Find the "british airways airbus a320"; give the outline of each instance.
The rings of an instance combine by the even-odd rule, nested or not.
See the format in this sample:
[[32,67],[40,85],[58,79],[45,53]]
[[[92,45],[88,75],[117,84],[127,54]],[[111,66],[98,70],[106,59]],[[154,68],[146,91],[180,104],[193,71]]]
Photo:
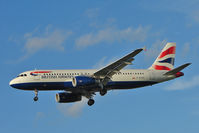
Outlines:
[[95,102],[93,98],[96,92],[99,92],[101,96],[105,95],[109,90],[120,89],[132,89],[140,87],[149,86],[177,78],[182,76],[185,74],[180,71],[192,63],[188,63],[174,69],[174,63],[176,47],[176,43],[167,43],[160,54],[150,68],[146,69],[129,69],[121,70],[126,66],[132,63],[136,55],[140,53],[144,49],[138,49],[132,52],[118,60],[103,68],[98,70],[39,70],[27,71],[20,74],[17,77],[10,81],[10,86],[18,89],[25,90],[33,90],[35,93],[34,101],[38,101],[38,91],[59,90],[63,90],[63,92],[56,94],[56,101],[60,103],[67,103],[72,102],[81,101],[82,97],[83,96],[89,99],[88,104],[90,107]]

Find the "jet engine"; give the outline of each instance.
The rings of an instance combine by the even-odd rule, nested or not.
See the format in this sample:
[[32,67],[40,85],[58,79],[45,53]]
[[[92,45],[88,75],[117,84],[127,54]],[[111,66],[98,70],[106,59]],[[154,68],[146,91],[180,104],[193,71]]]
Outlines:
[[75,76],[77,77],[73,77],[72,82],[73,87],[89,86],[96,85],[97,85],[98,82],[99,84],[99,80],[96,79],[92,77],[84,76]]
[[56,101],[59,103],[67,103],[72,102],[81,101],[82,97],[80,94],[67,93],[63,92],[64,93],[57,93],[56,96]]

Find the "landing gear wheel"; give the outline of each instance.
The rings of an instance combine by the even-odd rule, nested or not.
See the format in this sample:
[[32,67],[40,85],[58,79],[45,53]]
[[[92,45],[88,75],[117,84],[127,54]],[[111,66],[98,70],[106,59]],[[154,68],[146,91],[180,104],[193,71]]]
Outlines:
[[38,101],[38,97],[36,97],[38,96],[34,97],[34,101]]
[[38,90],[36,89],[33,91],[35,92],[35,96],[33,100],[36,101],[38,101]]
[[91,106],[96,102],[92,99],[89,99],[87,104],[90,106]]
[[103,96],[107,93],[107,90],[106,89],[102,89],[101,91],[100,89],[100,95]]

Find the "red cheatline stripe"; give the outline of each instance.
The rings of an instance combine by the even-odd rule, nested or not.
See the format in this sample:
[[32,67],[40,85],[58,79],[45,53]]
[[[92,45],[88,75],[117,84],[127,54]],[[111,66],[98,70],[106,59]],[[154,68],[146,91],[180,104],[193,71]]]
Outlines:
[[155,64],[154,69],[159,70],[166,70],[170,71],[171,69],[165,66],[162,66],[156,65]]
[[36,71],[34,72],[30,72],[33,73],[50,73],[52,71]]
[[174,46],[172,47],[171,47],[165,51],[161,53],[162,54],[158,57],[161,58],[169,54],[175,54],[175,48],[177,47]]

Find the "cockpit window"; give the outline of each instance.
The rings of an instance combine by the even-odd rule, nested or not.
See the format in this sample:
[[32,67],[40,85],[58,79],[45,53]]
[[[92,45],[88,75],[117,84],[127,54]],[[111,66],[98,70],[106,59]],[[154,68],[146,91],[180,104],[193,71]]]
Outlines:
[[28,76],[26,75],[28,74],[21,74],[16,77],[19,77]]

